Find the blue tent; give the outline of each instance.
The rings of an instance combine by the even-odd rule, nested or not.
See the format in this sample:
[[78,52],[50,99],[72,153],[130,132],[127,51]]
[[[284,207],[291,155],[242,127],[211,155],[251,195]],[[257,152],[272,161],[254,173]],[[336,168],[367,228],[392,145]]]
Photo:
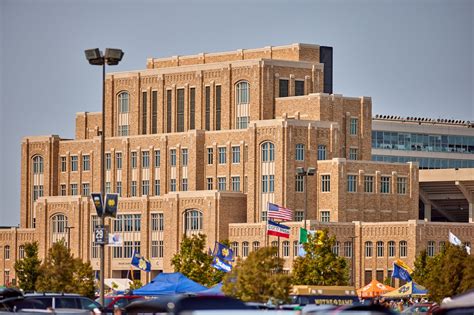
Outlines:
[[133,290],[133,294],[138,295],[146,296],[163,295],[170,295],[184,293],[190,293],[199,292],[207,289],[207,288],[191,280],[182,274],[178,272],[176,273],[161,273],[157,276],[149,283],[141,288]]
[[199,292],[198,295],[209,295],[224,296],[224,292],[223,294],[222,289],[223,284],[221,283],[219,283],[206,290],[202,291]]

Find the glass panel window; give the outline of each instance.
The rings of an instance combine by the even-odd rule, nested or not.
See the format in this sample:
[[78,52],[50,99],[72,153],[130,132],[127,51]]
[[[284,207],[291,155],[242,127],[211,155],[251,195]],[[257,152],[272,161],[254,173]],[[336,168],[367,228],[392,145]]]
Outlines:
[[209,178],[211,177],[207,178],[207,190],[213,190],[213,178]]
[[400,241],[399,246],[399,251],[400,257],[407,257],[407,242],[405,241]]
[[289,96],[289,80],[287,79],[279,79],[279,97],[285,97]]
[[304,161],[304,144],[297,144],[296,147],[295,160],[298,161]]
[[149,168],[149,163],[150,165],[149,160],[150,162],[149,155],[149,151],[142,151],[142,168],[146,169]]
[[120,197],[122,194],[122,183],[121,181],[117,181],[116,184],[116,192]]
[[259,250],[260,244],[258,241],[254,241],[252,244],[252,250],[255,251]]
[[242,243],[242,257],[247,257],[249,253],[249,243],[245,241],[243,242]]
[[304,87],[304,80],[295,80],[295,96],[300,96],[305,94]]
[[318,145],[318,160],[326,160],[326,146],[324,145]]
[[330,222],[330,211],[324,210],[325,211],[321,211],[321,222]]
[[152,213],[151,216],[151,227],[152,231],[164,231],[164,214],[162,213]]
[[172,166],[176,166],[176,149],[171,149],[170,152],[170,165]]
[[374,176],[366,175],[368,176],[364,176],[364,192],[369,193],[373,193],[374,189]]
[[183,191],[187,191],[188,189],[188,180],[187,178],[183,178],[182,181],[181,190]]
[[226,162],[226,148],[224,147],[220,147],[218,148],[219,156],[219,164],[225,164]]
[[71,195],[78,195],[78,185],[75,183],[74,183],[70,185]]
[[71,171],[78,171],[78,156],[72,156],[70,157],[71,163]]
[[321,175],[321,191],[324,192],[330,192],[330,175]]
[[210,109],[211,105],[210,98],[210,86],[206,86],[205,89],[205,130],[210,130]]
[[290,242],[288,241],[283,241],[282,246],[282,256],[286,258],[290,256]]
[[82,196],[86,196],[86,197],[90,195],[90,187],[89,183],[83,183],[82,186]]
[[336,241],[333,246],[332,248],[332,252],[337,256],[339,256],[340,248],[340,242],[338,241]]
[[25,255],[25,249],[23,245],[20,245],[19,248],[19,259],[23,259]]
[[213,148],[207,148],[207,164],[211,165],[212,163],[213,165]]
[[166,116],[167,122],[166,127],[167,133],[171,133],[172,131],[172,91],[170,90],[166,90]]
[[429,257],[433,257],[435,254],[435,242],[433,241],[428,241],[427,250],[427,254]]
[[89,171],[90,169],[90,156],[88,155],[84,155],[82,156],[83,162],[83,166],[82,164],[83,171]]
[[159,196],[161,194],[160,191],[161,190],[160,187],[160,181],[159,179],[155,179],[154,182],[154,194],[155,196]]
[[239,243],[237,242],[232,242],[230,246],[231,249],[236,257],[238,256]]
[[66,158],[65,156],[61,156],[61,172],[66,172],[67,168],[66,170],[67,166],[66,166],[67,164]]
[[250,120],[249,113],[249,100],[250,102],[249,85],[247,81],[241,81],[236,86],[236,129],[243,129],[247,128]]
[[170,191],[172,192],[176,191],[176,179],[170,179]]
[[236,85],[237,92],[236,98],[237,104],[248,104],[249,102],[249,86],[248,82],[244,81],[240,82]]
[[350,121],[350,134],[353,135],[357,135],[358,131],[358,119],[356,118],[351,118]]
[[116,169],[118,170],[122,169],[122,154],[121,152],[117,152],[115,156],[116,160],[115,162],[116,164]]
[[128,92],[123,92],[118,95],[119,109],[119,113],[128,113],[129,111],[129,96]]
[[149,195],[149,180],[143,180],[142,183],[142,195]]
[[385,194],[389,194],[390,192],[390,177],[386,176],[381,176],[381,190],[380,192]]
[[239,163],[240,163],[240,146],[233,146],[232,149],[232,163],[236,164]]
[[232,179],[232,191],[240,192],[238,191],[240,191],[240,176],[233,176]]
[[377,247],[377,257],[383,257],[384,255],[384,242],[380,241],[377,241],[376,245]]
[[296,209],[295,214],[294,220],[297,221],[303,221],[304,219],[304,211],[298,210],[297,211]]
[[184,219],[185,225],[185,230],[187,233],[192,232],[190,233],[202,231],[203,227],[203,217],[202,212],[195,210],[187,210],[185,213],[185,221]]
[[133,151],[135,152],[131,152],[131,168],[137,168],[137,152]]
[[189,149],[185,148],[183,149],[182,150],[182,166],[187,166],[188,164],[188,150]]
[[158,258],[159,246],[159,241],[157,240],[152,240],[151,243],[151,257],[154,258]]
[[218,190],[223,191],[227,190],[226,189],[226,177],[218,177]]
[[131,196],[133,197],[137,196],[137,181],[132,181],[131,184]]
[[4,256],[5,260],[9,260],[10,258],[10,246],[8,245],[7,244],[4,248]]
[[61,196],[66,196],[66,184],[61,184],[60,187],[61,192]]
[[111,191],[111,184],[108,180],[105,184],[105,193],[110,193]]
[[388,244],[388,256],[391,257],[395,257],[395,242],[393,241],[389,241]]
[[349,160],[358,160],[358,149],[356,148],[350,148],[349,151]]
[[160,166],[161,161],[161,157],[160,150],[155,150],[154,153],[154,166],[155,168],[159,168]]
[[349,241],[345,242],[344,243],[344,256],[348,258],[351,258],[353,253],[353,243]]
[[299,253],[299,251],[300,245],[298,241],[293,241],[293,254],[294,258],[298,257]]
[[146,91],[142,91],[142,134],[146,134],[147,132],[147,93]]
[[304,177],[301,175],[296,175],[295,178],[295,191],[298,192],[304,192]]
[[357,192],[357,176],[355,175],[348,175],[347,178],[347,191],[350,192]]
[[398,177],[397,180],[397,193],[400,194],[406,194],[407,190],[407,178],[405,177]]
[[216,130],[220,130],[221,128],[221,87],[220,85],[216,85],[215,90],[215,124]]
[[106,170],[110,170],[111,168],[111,155],[110,153],[106,153],[105,156],[105,164]]
[[176,112],[177,118],[177,132],[183,132],[184,130],[184,89],[177,89],[177,114]]
[[274,160],[275,155],[274,150],[274,144],[270,142],[266,142],[262,144],[261,149],[262,158],[262,162],[273,162]]
[[190,88],[189,103],[189,125],[191,130],[195,129],[195,88],[193,87],[194,88]]
[[373,243],[371,241],[367,241],[366,243],[365,241],[365,257],[372,257],[373,253]]

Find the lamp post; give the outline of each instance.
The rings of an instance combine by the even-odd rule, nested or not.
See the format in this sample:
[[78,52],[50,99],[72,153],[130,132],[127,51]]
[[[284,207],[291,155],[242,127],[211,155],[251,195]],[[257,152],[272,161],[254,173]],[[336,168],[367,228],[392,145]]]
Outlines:
[[[101,133],[101,143],[100,158],[101,162],[100,185],[100,190],[103,201],[105,198],[105,65],[118,65],[124,54],[121,49],[106,48],[104,54],[97,48],[84,50],[87,61],[92,65],[102,66],[102,105],[101,122],[102,126]],[[104,305],[104,286],[105,272],[105,244],[101,242],[100,247],[100,303]],[[103,228],[104,225],[104,213],[100,217],[100,223]]]
[[296,175],[299,176],[303,176],[304,184],[305,197],[304,200],[304,228],[306,231],[307,227],[307,222],[306,224],[307,218],[307,202],[308,196],[307,177],[310,176],[314,176],[317,170],[313,167],[309,167],[306,171],[304,167],[297,167],[296,170]]

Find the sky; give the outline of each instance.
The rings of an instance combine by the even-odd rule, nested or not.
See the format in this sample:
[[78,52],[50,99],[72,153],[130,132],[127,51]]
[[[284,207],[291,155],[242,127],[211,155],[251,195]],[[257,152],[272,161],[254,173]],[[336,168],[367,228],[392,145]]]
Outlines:
[[291,44],[297,42],[332,46],[334,70],[333,81],[334,93],[350,96],[372,96],[373,114],[460,119],[474,121],[473,73],[474,69],[474,1],[466,0],[285,0],[238,0],[165,1],[155,0],[0,0],[0,226],[16,226],[20,219],[20,144],[24,136],[57,134],[63,138],[74,138],[76,112],[101,111],[101,67],[88,65],[83,50],[90,48],[120,48],[126,53],[120,65],[108,68],[107,72],[145,69],[147,57],[163,57]]

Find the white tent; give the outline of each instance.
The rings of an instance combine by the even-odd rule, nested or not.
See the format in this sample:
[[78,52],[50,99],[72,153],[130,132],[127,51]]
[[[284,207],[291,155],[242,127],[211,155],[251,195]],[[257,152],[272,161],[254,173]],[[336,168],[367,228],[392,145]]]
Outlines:
[[115,278],[108,278],[104,279],[105,286],[111,289],[118,291],[124,291],[128,289],[129,289],[130,285],[133,282],[129,279]]

